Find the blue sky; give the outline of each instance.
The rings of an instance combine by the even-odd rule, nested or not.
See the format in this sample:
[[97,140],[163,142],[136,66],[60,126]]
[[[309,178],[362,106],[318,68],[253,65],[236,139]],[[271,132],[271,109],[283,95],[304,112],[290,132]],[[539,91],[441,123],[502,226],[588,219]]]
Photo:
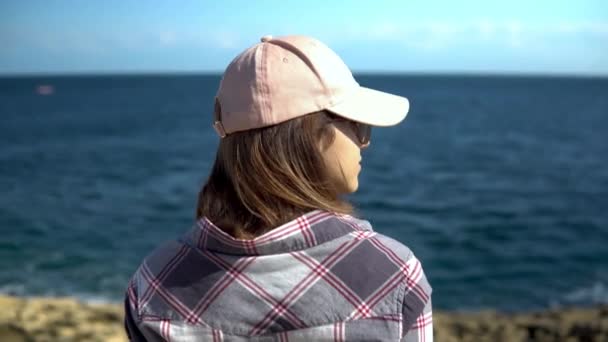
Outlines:
[[227,1],[55,0],[0,1],[0,74],[29,73],[221,72],[234,56],[264,35],[303,34],[311,35],[323,41],[336,51],[355,72],[517,73],[608,75],[608,0],[500,1],[354,1],[269,1]]

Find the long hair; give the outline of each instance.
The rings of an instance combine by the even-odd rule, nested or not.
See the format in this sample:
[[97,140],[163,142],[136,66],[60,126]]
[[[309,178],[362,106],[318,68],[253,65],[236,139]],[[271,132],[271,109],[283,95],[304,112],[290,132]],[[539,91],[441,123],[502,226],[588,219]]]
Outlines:
[[320,209],[345,214],[353,214],[353,206],[341,198],[335,186],[329,180],[327,169],[321,154],[322,149],[331,144],[336,135],[329,125],[331,115],[323,110],[287,121],[276,125],[229,134],[220,141],[215,161],[208,179],[199,194],[196,214],[197,218],[206,217],[223,231],[237,238],[249,239],[258,236],[311,210]]

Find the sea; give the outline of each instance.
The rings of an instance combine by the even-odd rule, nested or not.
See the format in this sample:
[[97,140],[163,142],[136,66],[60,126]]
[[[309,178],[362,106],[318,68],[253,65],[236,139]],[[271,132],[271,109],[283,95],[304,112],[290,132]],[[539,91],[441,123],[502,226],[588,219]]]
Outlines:
[[[412,110],[401,124],[388,128],[373,128],[371,146],[364,151],[358,191],[348,197],[363,218],[371,222],[375,230],[399,240],[411,248],[421,261],[433,289],[433,302],[435,310],[487,310],[522,311],[569,306],[589,306],[608,302],[608,78],[508,75],[355,74],[361,85],[409,97]],[[211,126],[213,102],[221,74],[174,75],[92,75],[0,77],[0,293],[21,296],[74,296],[90,302],[121,302],[129,278],[143,258],[159,244],[182,234],[193,225],[197,193],[207,178],[219,140]]]

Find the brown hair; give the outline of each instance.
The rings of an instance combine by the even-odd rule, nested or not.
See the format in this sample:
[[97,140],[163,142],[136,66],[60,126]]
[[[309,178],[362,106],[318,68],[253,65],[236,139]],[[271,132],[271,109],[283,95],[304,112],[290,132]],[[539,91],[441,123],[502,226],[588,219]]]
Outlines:
[[353,214],[353,206],[340,198],[336,188],[329,181],[326,168],[320,152],[334,140],[334,132],[328,124],[331,120],[331,114],[324,111],[320,111],[272,126],[233,133],[221,139],[214,164],[208,179],[199,194],[196,214],[198,219],[205,216],[218,227],[234,237],[248,239],[258,236],[311,210],[320,209],[345,214]]

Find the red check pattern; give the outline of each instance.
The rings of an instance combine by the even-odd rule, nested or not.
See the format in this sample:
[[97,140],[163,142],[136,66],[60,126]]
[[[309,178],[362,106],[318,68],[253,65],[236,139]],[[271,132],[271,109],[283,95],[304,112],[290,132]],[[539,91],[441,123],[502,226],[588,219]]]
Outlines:
[[145,259],[130,282],[125,295],[125,327],[131,340],[180,341],[202,340],[223,341],[259,336],[275,341],[327,339],[337,341],[376,339],[410,341],[432,341],[432,327],[431,290],[420,263],[406,246],[372,230],[368,222],[349,216],[314,210],[253,240],[234,239],[205,218],[199,220],[193,228],[179,239],[160,247]]
[[[284,304],[275,300],[264,288],[252,280],[246,275],[239,271],[233,271],[227,263],[223,261],[220,257],[213,255],[213,253],[206,253],[207,256],[214,262],[219,265],[227,271],[227,274],[231,275],[232,279],[239,281],[244,287],[265,301],[268,305],[272,307],[272,312],[276,313],[277,315],[284,316],[297,327],[301,328],[306,326],[297,316],[290,312]],[[251,258],[252,262],[255,258]],[[256,335],[252,333],[249,335]]]

